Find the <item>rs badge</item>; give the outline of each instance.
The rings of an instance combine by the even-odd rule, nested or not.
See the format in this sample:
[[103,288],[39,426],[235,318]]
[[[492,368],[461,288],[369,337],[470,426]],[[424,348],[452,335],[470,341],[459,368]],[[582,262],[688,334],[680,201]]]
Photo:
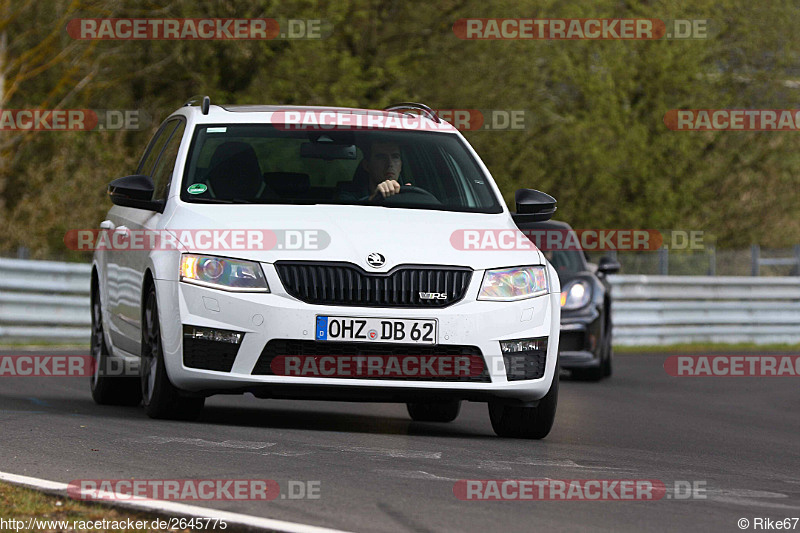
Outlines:
[[445,300],[448,298],[447,293],[437,292],[418,292],[420,300]]

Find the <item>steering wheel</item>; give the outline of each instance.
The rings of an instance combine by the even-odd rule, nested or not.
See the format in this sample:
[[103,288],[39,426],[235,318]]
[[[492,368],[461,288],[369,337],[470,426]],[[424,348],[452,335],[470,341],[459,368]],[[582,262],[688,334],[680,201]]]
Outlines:
[[379,193],[372,199],[372,203],[377,203],[388,204],[395,203],[400,199],[400,195],[406,194],[417,195],[421,197],[419,203],[441,205],[441,202],[430,192],[417,186],[405,185],[401,185],[399,194],[386,197]]

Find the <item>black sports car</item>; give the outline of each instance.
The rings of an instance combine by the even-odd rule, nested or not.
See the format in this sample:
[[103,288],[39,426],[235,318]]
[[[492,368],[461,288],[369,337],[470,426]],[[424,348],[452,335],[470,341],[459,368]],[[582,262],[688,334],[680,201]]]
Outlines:
[[[616,260],[604,257],[595,265],[588,262],[585,253],[575,246],[558,244],[548,247],[547,232],[553,232],[557,238],[551,239],[551,243],[579,243],[578,237],[567,223],[554,221],[518,224],[522,232],[535,231],[545,233],[538,233],[542,251],[558,273],[561,285],[561,330],[559,348],[560,368],[569,370],[572,378],[595,381],[612,375],[612,354],[611,289],[606,275],[618,272],[621,267]],[[568,232],[573,238],[566,239]]]

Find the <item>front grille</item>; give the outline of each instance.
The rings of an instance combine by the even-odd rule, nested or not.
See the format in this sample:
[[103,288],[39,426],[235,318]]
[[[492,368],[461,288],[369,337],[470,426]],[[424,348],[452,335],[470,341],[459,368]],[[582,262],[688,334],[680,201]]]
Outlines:
[[[288,293],[306,303],[328,305],[431,308],[447,307],[463,298],[472,276],[472,270],[465,267],[441,266],[400,266],[387,273],[370,273],[351,263],[327,263],[292,261],[279,261],[274,264],[282,283]],[[445,299],[421,299],[419,292],[445,294]]]
[[561,331],[559,338],[559,352],[573,352],[586,350],[585,341],[586,335],[584,331]]
[[[324,342],[304,340],[288,340],[276,339],[268,342],[262,352],[252,372],[253,375],[276,375],[271,366],[274,359],[280,356],[309,356],[317,358],[328,356],[398,356],[431,356],[444,357],[469,356],[471,360],[479,359],[482,366],[482,372],[476,375],[462,376],[451,375],[447,376],[412,376],[400,379],[410,379],[416,381],[469,382],[491,382],[482,352],[475,346],[449,345],[418,345],[379,343]],[[384,377],[380,376],[358,377],[358,379],[398,379],[396,376]],[[346,376],[327,375],[318,377],[350,377]]]
[[234,363],[239,347],[239,345],[230,343],[199,339],[184,336],[183,343],[183,357],[184,367],[225,372],[230,372]]

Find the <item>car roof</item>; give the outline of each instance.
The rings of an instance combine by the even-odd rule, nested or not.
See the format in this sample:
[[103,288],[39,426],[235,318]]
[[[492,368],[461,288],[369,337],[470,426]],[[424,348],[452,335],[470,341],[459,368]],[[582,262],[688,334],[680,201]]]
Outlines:
[[[202,112],[201,106],[187,104],[176,110],[171,116],[182,115],[191,119],[195,124],[252,123],[285,123],[286,113],[291,112],[299,113],[302,118],[301,124],[316,124],[324,114],[334,113],[339,116],[349,115],[351,118],[356,115],[378,117],[383,117],[384,121],[370,122],[368,127],[352,127],[352,131],[387,130],[431,131],[457,134],[458,130],[449,123],[441,119],[438,123],[426,115],[398,110],[385,110],[324,106],[262,105],[245,105],[213,104],[209,105],[207,113]],[[412,127],[404,127],[401,121],[405,121],[405,125],[417,125]]]

